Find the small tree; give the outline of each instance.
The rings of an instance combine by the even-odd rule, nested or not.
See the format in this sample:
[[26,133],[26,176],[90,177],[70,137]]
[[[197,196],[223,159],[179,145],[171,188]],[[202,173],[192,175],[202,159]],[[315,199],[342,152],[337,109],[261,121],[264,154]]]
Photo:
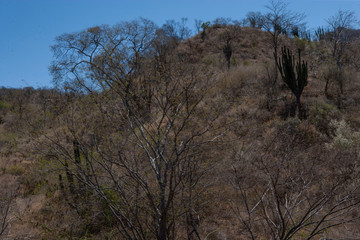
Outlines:
[[[275,64],[277,68],[278,46],[279,48],[280,40],[279,38],[281,34],[285,34],[290,33],[292,29],[296,26],[301,26],[305,24],[302,22],[305,17],[305,15],[301,13],[292,12],[287,8],[288,4],[282,0],[271,0],[267,6],[268,12],[264,14],[261,19],[262,27],[265,31],[269,33],[270,38],[269,40],[273,49],[275,53],[274,58],[275,56]],[[275,79],[273,84],[275,84],[277,79],[277,71],[275,71]]]
[[359,221],[358,209],[360,203],[359,186],[358,181],[359,173],[352,163],[355,155],[347,150],[339,148],[329,149],[323,147],[323,143],[316,140],[305,143],[304,137],[309,133],[299,126],[305,126],[297,119],[280,123],[261,145],[255,147],[253,142],[240,146],[235,158],[239,161],[233,166],[234,170],[233,185],[237,193],[232,206],[234,211],[238,218],[242,234],[240,238],[256,240],[261,239],[286,240],[297,239],[320,239],[321,234],[324,238],[330,237],[332,233],[344,227],[348,228],[347,224]]
[[343,62],[344,54],[347,48],[351,41],[351,35],[348,30],[354,26],[357,22],[354,11],[345,11],[339,10],[337,14],[327,19],[328,26],[329,32],[329,37],[331,44],[331,48],[332,48],[331,52],[332,56],[335,61],[340,74],[338,77],[337,81],[339,88],[341,94],[343,94],[343,87],[344,83],[343,74]]
[[0,221],[1,219],[0,228],[0,236],[3,235],[5,235],[5,233],[9,227],[9,226],[11,222],[10,215],[11,197],[6,197],[8,198],[1,198],[0,201]]
[[190,37],[191,33],[191,31],[187,26],[186,27],[188,18],[181,18],[181,21],[178,22],[174,20],[167,20],[165,24],[161,28],[166,35],[170,37],[175,39],[176,41],[180,42]]
[[219,36],[220,46],[217,41],[214,43],[216,47],[220,50],[221,50],[224,55],[227,65],[227,69],[229,70],[231,66],[231,58],[234,52],[233,44],[234,40],[238,39],[241,31],[241,28],[237,26],[231,25],[224,27],[223,30]]
[[206,31],[209,27],[210,29],[210,23],[208,20],[207,22],[203,22],[201,25],[202,32],[201,33],[201,39],[204,40],[206,36]]
[[253,28],[261,28],[263,24],[263,15],[259,12],[248,12],[245,19],[246,24]]
[[226,42],[223,48],[223,52],[227,62],[227,68],[230,69],[231,63],[231,58],[233,51],[231,44],[231,38],[227,38],[229,39],[226,39]]
[[196,33],[199,33],[201,30],[201,28],[203,21],[199,19],[195,19],[194,21],[194,25],[196,30]]
[[283,80],[292,91],[296,98],[296,102],[298,110],[298,115],[300,119],[302,112],[300,98],[304,88],[307,84],[308,73],[307,62],[301,61],[301,52],[298,48],[298,60],[299,61],[295,62],[295,58],[292,53],[288,48],[284,47],[282,49],[282,58],[278,61],[277,65]]

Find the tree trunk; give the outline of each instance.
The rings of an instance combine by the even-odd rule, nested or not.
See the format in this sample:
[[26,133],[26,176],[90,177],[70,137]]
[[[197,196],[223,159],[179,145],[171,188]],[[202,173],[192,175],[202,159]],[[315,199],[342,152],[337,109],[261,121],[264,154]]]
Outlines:
[[339,70],[339,72],[338,79],[337,79],[341,95],[343,94],[343,75],[342,64],[341,59],[337,59],[337,66]]
[[326,81],[324,92],[325,95],[328,100],[330,96],[329,97],[328,91],[330,80],[331,79],[327,78]]
[[167,218],[166,199],[166,191],[164,181],[163,183],[164,180],[159,182],[160,188],[160,202],[159,211],[160,213],[158,225],[158,234],[157,239],[160,240],[167,240]]
[[300,95],[296,95],[296,101],[298,112],[298,118],[301,119],[302,119],[303,115],[302,117],[302,108],[300,100]]

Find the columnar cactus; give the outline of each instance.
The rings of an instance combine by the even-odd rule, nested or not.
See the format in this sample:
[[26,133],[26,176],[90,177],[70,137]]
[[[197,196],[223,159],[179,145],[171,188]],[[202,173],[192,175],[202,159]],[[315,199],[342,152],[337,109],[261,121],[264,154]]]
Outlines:
[[302,112],[300,98],[304,88],[307,84],[308,75],[308,71],[307,62],[301,61],[301,52],[298,48],[298,61],[296,62],[294,57],[289,49],[283,46],[282,51],[282,58],[279,58],[277,65],[283,80],[291,90],[295,96],[298,109],[298,115],[300,119]]

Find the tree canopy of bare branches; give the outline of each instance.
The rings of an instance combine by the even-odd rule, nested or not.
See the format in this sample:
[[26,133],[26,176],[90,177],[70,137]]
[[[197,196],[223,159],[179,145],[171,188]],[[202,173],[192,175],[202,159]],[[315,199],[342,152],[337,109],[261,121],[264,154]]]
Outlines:
[[[98,111],[91,113],[91,117],[82,115],[83,111],[76,111],[80,106],[69,104],[69,114],[64,118],[65,131],[54,135],[68,135],[69,142],[65,143],[58,137],[48,137],[48,143],[52,150],[54,158],[64,166],[65,175],[70,189],[70,194],[83,194],[86,189],[101,199],[109,210],[112,218],[116,220],[120,235],[127,239],[176,239],[179,226],[186,226],[188,237],[194,236],[200,238],[196,214],[197,200],[201,192],[200,183],[205,170],[204,159],[206,145],[215,141],[216,137],[210,131],[217,116],[198,107],[203,101],[208,89],[212,86],[211,73],[201,65],[189,65],[184,58],[169,54],[170,49],[165,48],[168,34],[158,30],[152,22],[142,19],[138,21],[122,23],[113,27],[106,26],[96,27],[78,33],[61,35],[53,47],[55,58],[51,69],[55,79],[60,84],[65,84],[66,89],[88,95],[98,107]],[[167,26],[166,30],[172,35],[173,31]],[[100,121],[102,127],[96,124]]]

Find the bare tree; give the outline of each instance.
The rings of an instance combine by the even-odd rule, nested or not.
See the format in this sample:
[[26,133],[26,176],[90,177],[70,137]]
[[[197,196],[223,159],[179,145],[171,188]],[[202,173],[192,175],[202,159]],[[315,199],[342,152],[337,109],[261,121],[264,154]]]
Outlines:
[[10,216],[11,204],[12,198],[8,197],[6,198],[0,199],[0,236],[5,234],[5,233],[8,229],[11,222]]
[[[64,86],[89,94],[99,109],[90,116],[86,111],[72,110],[65,121],[67,127],[63,133],[53,133],[59,138],[48,138],[48,143],[55,158],[64,166],[68,182],[81,192],[81,186],[88,189],[104,201],[112,216],[117,221],[121,237],[128,239],[176,239],[181,220],[186,215],[186,220],[181,223],[187,226],[188,239],[194,236],[200,240],[195,205],[197,195],[201,193],[199,186],[203,175],[202,158],[206,144],[213,142],[217,138],[209,132],[217,116],[209,112],[200,111],[198,107],[204,100],[207,91],[212,85],[210,73],[200,65],[190,66],[175,55],[169,55],[155,34],[157,30],[151,22],[143,20],[121,24],[114,27],[101,27],[89,29],[83,32],[61,36],[54,47],[55,59],[52,69],[55,79],[61,82],[68,79],[69,83]],[[60,137],[66,135],[72,140],[64,144]],[[95,119],[102,122],[100,127]]]
[[259,29],[263,27],[263,14],[260,12],[250,12],[246,14],[246,16],[245,21],[247,25],[253,28],[259,28]]
[[174,38],[178,41],[182,41],[190,37],[191,33],[191,30],[186,26],[188,18],[182,18],[180,22],[178,22],[174,20],[168,20],[162,27],[164,33],[170,37]]
[[210,25],[214,28],[221,27],[225,27],[231,24],[232,20],[231,18],[227,18],[219,17],[212,21],[212,25]]
[[271,0],[266,7],[269,10],[261,17],[262,28],[269,34],[270,38],[270,43],[274,53],[276,76],[274,79],[277,80],[277,70],[278,66],[277,65],[278,51],[280,44],[280,38],[279,38],[281,34],[285,35],[289,34],[294,27],[304,25],[303,21],[305,17],[304,13],[299,13],[293,12],[288,9],[288,3],[282,0]]
[[[293,239],[301,236],[305,239],[312,239],[320,234],[327,232],[332,228],[340,226],[359,220],[357,213],[360,202],[359,184],[354,184],[358,178],[358,172],[351,163],[356,154],[344,158],[344,153],[322,150],[318,146],[312,151],[321,152],[322,159],[310,159],[311,154],[301,150],[302,132],[291,132],[290,128],[272,137],[268,144],[257,149],[253,146],[247,151],[243,152],[240,165],[234,167],[234,185],[238,194],[238,198],[233,208],[243,228],[243,232],[248,234],[250,239],[260,239],[264,236],[273,239]],[[303,155],[297,155],[299,150]]]
[[231,58],[234,51],[233,46],[233,40],[234,42],[237,38],[238,39],[241,29],[240,27],[232,25],[225,27],[224,32],[223,31],[220,35],[220,40],[222,44],[221,47],[221,49],[223,53],[227,63],[227,66],[228,70],[230,69],[231,65]]
[[202,26],[201,28],[203,21],[199,19],[195,19],[194,22],[195,30],[196,28],[196,33],[198,33],[202,30]]
[[241,28],[240,26],[232,25],[220,25],[218,26],[222,26],[220,30],[219,31],[218,37],[213,40],[212,44],[217,50],[222,52],[222,53],[225,58],[227,69],[229,70],[231,66],[231,61],[233,54],[235,51],[233,44],[239,37],[241,32]]
[[[339,89],[341,94],[343,94],[343,86],[344,82],[343,75],[343,60],[344,54],[347,48],[351,41],[351,36],[350,29],[353,28],[357,21],[355,17],[355,13],[352,11],[345,11],[339,10],[337,14],[328,18],[327,20],[329,32],[328,33],[331,44],[331,48],[332,48],[331,52],[334,59],[337,67],[339,71],[339,75],[337,78]],[[327,87],[329,83],[327,79],[326,85]],[[327,96],[327,92],[325,89],[325,93]]]

